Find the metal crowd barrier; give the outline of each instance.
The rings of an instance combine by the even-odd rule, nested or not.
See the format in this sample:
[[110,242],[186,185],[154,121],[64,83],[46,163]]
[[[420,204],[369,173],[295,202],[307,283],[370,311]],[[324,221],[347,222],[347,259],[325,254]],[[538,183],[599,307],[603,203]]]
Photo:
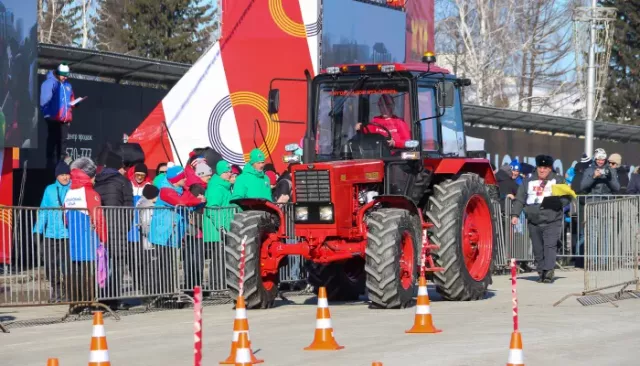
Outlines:
[[[233,207],[207,208],[196,211],[185,207],[156,208],[97,207],[92,213],[82,209],[2,207],[0,213],[0,307],[59,305],[68,304],[81,309],[78,305],[106,305],[114,309],[124,300],[174,297],[189,294],[196,285],[201,286],[205,294],[226,291],[225,274],[225,259],[226,231],[238,209]],[[280,270],[280,283],[293,283],[305,280],[304,261],[298,256],[290,257]],[[282,204],[286,219],[284,224],[289,243],[295,241],[292,205]]]
[[639,259],[638,244],[640,237],[640,197],[631,197],[626,198],[587,203],[585,207],[585,251],[584,292],[592,292],[597,290],[636,284],[635,290],[640,292],[640,286],[638,272]]
[[[631,197],[622,195],[579,195],[566,210],[561,238],[558,243],[557,250],[558,265],[574,264],[577,267],[584,267],[585,243],[585,206],[590,203],[607,201]],[[504,226],[505,230],[504,234],[507,250],[510,256],[521,262],[530,262],[534,261],[533,253],[528,228],[528,223],[524,213],[521,213],[519,222],[516,226],[511,224],[512,200],[506,197],[505,204]]]
[[500,202],[493,202],[493,204],[495,215],[495,220],[497,235],[497,245],[496,252],[494,256],[494,270],[505,270],[509,268],[510,262],[509,254],[505,237],[505,233],[503,217],[503,213],[502,206]]

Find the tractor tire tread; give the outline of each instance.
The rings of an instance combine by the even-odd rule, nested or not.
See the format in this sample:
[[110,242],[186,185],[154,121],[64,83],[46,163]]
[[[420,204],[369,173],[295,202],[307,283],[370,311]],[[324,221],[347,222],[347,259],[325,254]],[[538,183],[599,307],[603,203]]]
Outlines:
[[[433,272],[433,279],[437,289],[445,300],[456,301],[466,301],[484,299],[488,286],[491,282],[491,273],[490,269],[483,280],[475,281],[468,273],[461,252],[458,234],[462,227],[463,210],[466,203],[462,199],[478,186],[485,187],[479,176],[475,174],[466,173],[453,180],[449,179],[434,186],[434,194],[429,199],[429,209],[425,214],[434,225],[430,239],[441,248],[433,254],[436,265],[445,269],[441,272]],[[492,224],[494,234],[493,243],[495,247],[495,224]],[[490,211],[493,219],[493,207],[489,207]],[[489,193],[484,189],[487,199]],[[491,250],[493,255],[496,250]]]

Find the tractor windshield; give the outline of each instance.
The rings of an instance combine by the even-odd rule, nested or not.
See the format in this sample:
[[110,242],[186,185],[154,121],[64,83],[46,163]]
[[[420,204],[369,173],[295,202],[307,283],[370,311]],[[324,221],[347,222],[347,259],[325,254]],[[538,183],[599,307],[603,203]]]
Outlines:
[[318,160],[334,160],[339,158],[345,146],[358,134],[377,134],[381,141],[391,150],[404,148],[405,141],[411,139],[411,123],[409,85],[409,80],[398,78],[376,78],[365,76],[358,78],[341,78],[334,80],[329,80],[319,85],[317,104],[317,120]]

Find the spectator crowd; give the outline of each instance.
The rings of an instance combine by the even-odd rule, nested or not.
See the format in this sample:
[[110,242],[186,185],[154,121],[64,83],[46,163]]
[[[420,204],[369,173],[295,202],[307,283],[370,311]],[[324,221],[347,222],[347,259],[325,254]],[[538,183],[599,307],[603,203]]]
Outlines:
[[[122,301],[124,277],[132,278],[133,292],[154,295],[171,294],[176,287],[177,252],[183,258],[184,286],[189,289],[202,284],[205,259],[212,258],[212,264],[220,261],[224,231],[229,229],[236,207],[231,201],[246,198],[257,198],[281,204],[288,202],[292,187],[290,171],[278,176],[273,165],[266,162],[265,154],[258,149],[251,150],[248,163],[242,168],[223,160],[206,159],[206,149],[193,149],[184,168],[169,162],[159,164],[155,170],[155,178],[150,176],[148,167],[143,163],[126,166],[123,157],[112,151],[107,152],[98,166],[91,158],[81,157],[69,164],[61,159],[55,168],[55,181],[46,188],[33,232],[43,244],[43,259],[47,277],[51,285],[51,299],[55,302],[80,302],[99,297],[102,303],[113,309],[121,309],[129,307]],[[210,280],[219,269],[211,265],[209,275]]]
[[[498,169],[495,173],[503,212],[509,212],[511,224],[510,230],[523,233],[523,219],[527,218],[527,226],[532,245],[535,267],[540,276],[538,282],[550,283],[554,282],[554,271],[558,251],[562,253],[566,251],[579,255],[583,254],[584,230],[580,228],[584,221],[577,218],[584,216],[584,203],[607,199],[611,196],[640,194],[640,168],[636,169],[629,178],[629,168],[622,164],[622,156],[617,153],[608,155],[604,149],[598,147],[593,154],[593,160],[583,153],[580,160],[562,176],[559,171],[553,171],[553,158],[545,155],[536,156],[536,168],[526,174],[522,173],[521,165],[516,159]],[[571,215],[571,204],[577,202],[577,215]],[[563,233],[570,233],[568,246],[564,244],[567,238],[562,238]],[[576,266],[582,266],[581,257],[576,257]],[[553,192],[553,185],[567,187]],[[577,201],[573,201],[568,198],[577,195]]]

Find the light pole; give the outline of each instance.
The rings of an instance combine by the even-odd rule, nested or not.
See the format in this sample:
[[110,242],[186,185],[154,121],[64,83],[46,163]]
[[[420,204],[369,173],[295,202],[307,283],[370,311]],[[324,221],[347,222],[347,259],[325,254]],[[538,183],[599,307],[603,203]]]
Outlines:
[[594,151],[593,146],[594,124],[595,112],[595,98],[596,92],[595,88],[596,76],[595,53],[596,41],[596,27],[595,10],[597,6],[597,0],[592,0],[592,8],[590,30],[590,41],[588,61],[587,100],[587,117],[585,129],[585,154],[589,157],[591,157]]

